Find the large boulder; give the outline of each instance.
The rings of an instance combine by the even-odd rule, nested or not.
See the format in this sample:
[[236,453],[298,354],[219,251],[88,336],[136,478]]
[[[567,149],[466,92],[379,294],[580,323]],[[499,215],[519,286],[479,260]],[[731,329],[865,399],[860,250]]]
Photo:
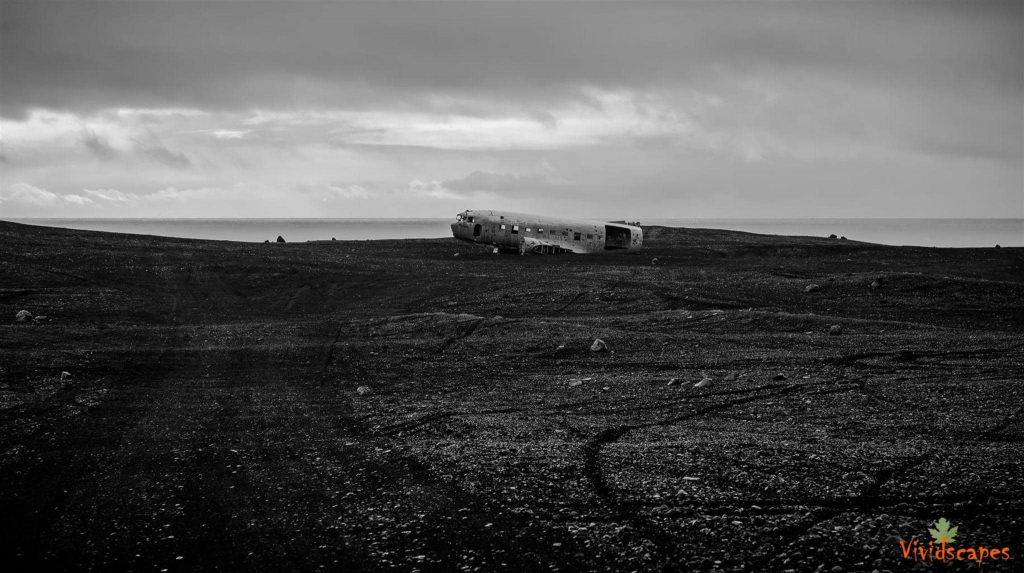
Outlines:
[[25,310],[19,310],[14,317],[17,322],[28,322],[33,319],[33,315],[29,311]]
[[609,350],[607,344],[603,340],[599,339],[595,339],[592,344],[590,348],[591,352],[608,352]]
[[284,238],[283,237],[279,235],[276,240],[276,242],[280,243],[284,243],[286,242]]

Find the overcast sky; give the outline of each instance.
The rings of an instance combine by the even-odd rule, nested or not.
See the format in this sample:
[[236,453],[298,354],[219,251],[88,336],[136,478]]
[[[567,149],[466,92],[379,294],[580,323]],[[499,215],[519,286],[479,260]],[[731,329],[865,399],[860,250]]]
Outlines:
[[845,1],[755,2],[226,2],[0,2],[0,217],[447,217],[466,208],[491,208],[612,218],[771,217],[1024,217],[1024,2],[862,2]]

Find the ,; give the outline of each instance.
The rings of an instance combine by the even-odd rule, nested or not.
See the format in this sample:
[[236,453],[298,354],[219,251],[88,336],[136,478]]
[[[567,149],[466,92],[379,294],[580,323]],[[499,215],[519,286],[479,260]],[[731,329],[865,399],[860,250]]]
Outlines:
[[461,240],[494,246],[501,250],[516,251],[522,254],[594,253],[610,250],[638,251],[643,246],[643,232],[639,225],[620,222],[608,222],[488,210],[467,210],[458,214],[451,226],[454,237]]

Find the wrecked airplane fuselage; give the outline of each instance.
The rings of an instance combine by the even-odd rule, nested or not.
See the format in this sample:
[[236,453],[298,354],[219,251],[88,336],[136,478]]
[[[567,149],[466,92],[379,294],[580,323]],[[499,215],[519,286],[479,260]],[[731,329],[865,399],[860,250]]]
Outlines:
[[618,222],[605,222],[590,220],[561,218],[491,210],[467,210],[457,215],[451,226],[454,237],[461,240],[493,246],[503,250],[515,250],[522,254],[592,253],[613,250],[635,251],[642,248],[643,232],[639,226]]

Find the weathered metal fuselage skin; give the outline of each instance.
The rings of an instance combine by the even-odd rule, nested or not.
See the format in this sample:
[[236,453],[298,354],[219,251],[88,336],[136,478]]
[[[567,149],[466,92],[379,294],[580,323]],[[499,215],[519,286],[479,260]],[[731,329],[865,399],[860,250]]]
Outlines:
[[643,231],[638,225],[535,215],[503,211],[485,210],[467,210],[457,215],[451,226],[454,237],[461,240],[489,245],[505,250],[516,250],[522,254],[587,253],[594,253],[612,250],[636,251],[641,249],[643,244]]

